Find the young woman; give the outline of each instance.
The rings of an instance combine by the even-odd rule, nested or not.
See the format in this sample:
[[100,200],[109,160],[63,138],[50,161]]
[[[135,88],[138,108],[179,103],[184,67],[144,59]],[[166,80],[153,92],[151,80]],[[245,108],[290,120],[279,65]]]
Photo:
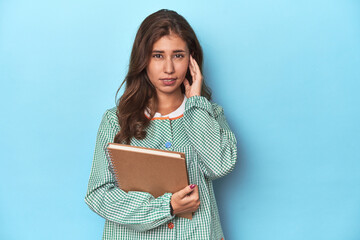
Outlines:
[[[105,219],[103,239],[217,239],[224,239],[213,189],[212,181],[229,173],[235,166],[237,155],[236,138],[227,123],[222,107],[210,101],[211,97],[209,89],[205,85],[202,74],[202,64],[203,56],[201,47],[192,28],[182,16],[173,11],[163,9],[148,16],[142,23],[137,33],[132,50],[128,74],[125,79],[126,87],[124,93],[119,100],[116,107],[109,109],[104,113],[98,132],[92,168],[85,200],[90,208]],[[156,199],[150,193],[134,191],[126,192],[116,187],[114,178],[108,168],[108,163],[104,149],[108,141],[152,148],[176,151],[185,153],[190,185],[175,193],[166,193]],[[194,212],[192,220],[177,217],[176,215],[185,212]]]

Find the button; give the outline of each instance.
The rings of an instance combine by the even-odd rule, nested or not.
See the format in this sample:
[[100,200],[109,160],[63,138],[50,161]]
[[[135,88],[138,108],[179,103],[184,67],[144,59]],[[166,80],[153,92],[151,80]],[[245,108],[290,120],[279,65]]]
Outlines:
[[171,146],[171,142],[166,142],[165,145],[166,148],[170,148]]
[[171,229],[175,228],[174,227],[174,224],[171,222],[168,223],[168,228]]

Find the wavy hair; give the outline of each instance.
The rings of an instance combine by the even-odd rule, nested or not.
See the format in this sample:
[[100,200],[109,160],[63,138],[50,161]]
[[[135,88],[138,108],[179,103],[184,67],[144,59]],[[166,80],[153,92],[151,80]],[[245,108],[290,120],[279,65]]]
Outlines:
[[[130,60],[128,72],[124,80],[117,91],[115,99],[122,86],[126,83],[124,92],[117,102],[117,114],[120,130],[114,138],[114,142],[126,144],[130,144],[131,138],[142,139],[146,138],[146,130],[157,109],[157,97],[156,90],[147,75],[146,68],[150,60],[153,44],[162,37],[174,33],[187,43],[189,51],[197,62],[202,73],[203,57],[203,52],[195,33],[186,19],[173,10],[162,9],[146,17],[141,24],[137,32],[133,45]],[[211,91],[203,80],[201,92],[201,95],[211,101]],[[192,85],[192,77],[188,68],[186,77]],[[144,112],[147,106],[150,110],[150,119],[145,116]],[[185,94],[185,87],[181,83],[181,91]],[[154,101],[150,102],[151,97]]]

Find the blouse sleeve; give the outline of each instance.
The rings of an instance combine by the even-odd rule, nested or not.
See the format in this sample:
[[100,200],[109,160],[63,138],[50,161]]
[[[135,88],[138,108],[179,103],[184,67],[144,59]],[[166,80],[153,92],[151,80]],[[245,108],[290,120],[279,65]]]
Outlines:
[[190,141],[200,158],[199,165],[205,176],[213,180],[222,177],[229,173],[234,169],[237,158],[237,142],[234,134],[231,130],[226,120],[223,109],[222,107],[214,103],[210,103],[204,96],[194,96],[187,99],[184,114],[185,128],[189,137]]
[[108,162],[106,158],[105,148],[108,142],[112,142],[117,132],[118,128],[115,123],[116,119],[107,111],[103,116],[101,123],[98,130],[94,155],[92,167],[85,199],[86,204],[96,213],[107,220],[120,224],[137,231],[146,231],[158,227],[174,217],[170,213],[170,201],[172,194],[168,192],[157,198],[146,192],[132,191],[126,192],[116,187],[114,179],[108,167]]

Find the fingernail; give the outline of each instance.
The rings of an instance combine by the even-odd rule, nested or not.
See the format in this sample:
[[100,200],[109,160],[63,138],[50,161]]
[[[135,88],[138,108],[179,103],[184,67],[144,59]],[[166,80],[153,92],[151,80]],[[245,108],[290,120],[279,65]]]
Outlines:
[[195,188],[196,185],[195,184],[191,184],[190,187],[191,189]]

